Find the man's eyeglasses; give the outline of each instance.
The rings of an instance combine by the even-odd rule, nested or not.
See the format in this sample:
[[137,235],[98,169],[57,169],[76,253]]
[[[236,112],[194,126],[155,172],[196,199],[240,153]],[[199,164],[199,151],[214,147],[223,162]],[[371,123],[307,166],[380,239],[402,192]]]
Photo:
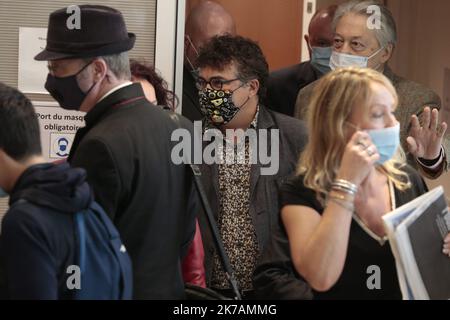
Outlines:
[[212,78],[208,81],[201,77],[196,77],[196,86],[198,90],[203,90],[207,87],[208,83],[212,89],[217,90],[222,90],[224,84],[227,84],[237,80],[241,80],[241,78],[237,78],[229,80],[225,80],[221,78],[215,77]]

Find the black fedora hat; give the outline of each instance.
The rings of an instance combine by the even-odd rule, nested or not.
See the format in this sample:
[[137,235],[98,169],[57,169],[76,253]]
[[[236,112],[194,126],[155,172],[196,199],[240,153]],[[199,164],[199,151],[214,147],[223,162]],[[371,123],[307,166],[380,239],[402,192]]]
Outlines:
[[44,61],[72,58],[85,58],[116,54],[133,49],[135,39],[135,34],[127,32],[125,22],[121,12],[112,8],[106,6],[92,5],[80,5],[80,29],[68,29],[67,22],[73,13],[67,13],[67,8],[60,9],[50,14],[48,28],[46,49],[35,56],[35,60]]

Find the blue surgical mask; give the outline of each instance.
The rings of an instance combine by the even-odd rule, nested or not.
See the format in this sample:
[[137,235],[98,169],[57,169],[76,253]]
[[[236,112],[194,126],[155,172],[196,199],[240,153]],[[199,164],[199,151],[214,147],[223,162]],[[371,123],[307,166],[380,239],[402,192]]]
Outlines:
[[330,64],[330,58],[332,54],[333,48],[331,47],[312,47],[311,50],[312,54],[311,55],[311,65],[318,70],[323,74],[325,74],[331,71]]
[[392,127],[375,130],[368,130],[366,131],[371,138],[372,142],[376,147],[381,158],[376,162],[381,165],[392,159],[397,151],[400,145],[400,124],[398,123]]
[[0,198],[5,198],[9,196],[9,195],[4,189],[0,187]]
[[[375,56],[385,48],[382,47],[372,55],[368,57],[346,54],[335,51],[332,52],[329,65],[332,70],[339,68],[352,67],[368,68],[368,61]],[[378,69],[379,65],[372,69]]]

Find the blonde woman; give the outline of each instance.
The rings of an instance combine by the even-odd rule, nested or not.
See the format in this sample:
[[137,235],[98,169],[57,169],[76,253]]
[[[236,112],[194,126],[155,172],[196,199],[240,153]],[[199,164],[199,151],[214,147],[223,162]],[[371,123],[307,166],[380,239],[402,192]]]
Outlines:
[[[394,259],[385,235],[381,217],[388,212],[412,200],[427,191],[423,181],[415,171],[406,165],[401,154],[399,139],[399,124],[393,113],[398,103],[396,91],[388,79],[380,73],[370,69],[347,68],[333,71],[322,79],[314,90],[309,117],[309,143],[301,157],[296,177],[286,182],[281,189],[281,218],[288,237],[292,262],[295,269],[314,289],[316,298],[331,299],[400,299],[401,295],[397,278]],[[424,127],[429,128],[433,124],[429,123]],[[441,136],[435,143],[441,143]]]

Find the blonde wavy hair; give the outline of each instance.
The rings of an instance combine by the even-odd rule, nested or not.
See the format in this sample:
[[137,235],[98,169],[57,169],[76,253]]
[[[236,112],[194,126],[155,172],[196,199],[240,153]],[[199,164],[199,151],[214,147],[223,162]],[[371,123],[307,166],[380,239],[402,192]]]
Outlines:
[[[398,104],[398,97],[395,89],[389,80],[382,74],[372,69],[351,67],[338,69],[328,74],[320,80],[314,89],[308,109],[307,117],[309,134],[309,141],[300,158],[297,170],[297,175],[303,175],[305,186],[316,191],[319,200],[323,204],[340,167],[343,154],[348,141],[348,128],[345,124],[349,119],[355,106],[369,109],[369,103],[373,94],[371,84],[375,82],[385,86],[395,99],[394,110]],[[407,190],[411,185],[408,175],[401,170],[406,164],[404,153],[400,146],[396,156],[382,166],[377,166],[377,170],[385,174],[399,190]]]

